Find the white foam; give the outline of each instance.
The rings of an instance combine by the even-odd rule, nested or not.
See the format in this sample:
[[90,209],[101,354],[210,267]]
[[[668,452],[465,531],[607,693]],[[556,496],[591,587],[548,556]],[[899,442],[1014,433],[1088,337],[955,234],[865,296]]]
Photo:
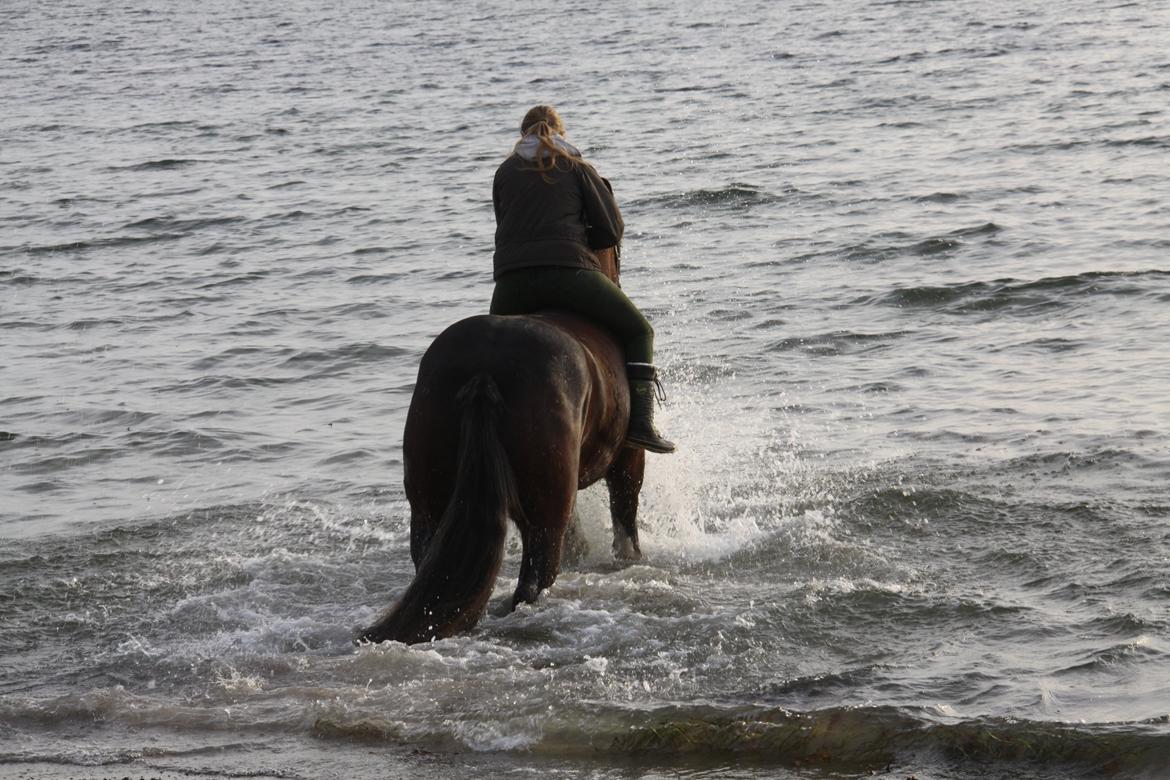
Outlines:
[[[671,387],[670,404],[660,411],[661,428],[676,439],[680,449],[670,456],[648,455],[646,477],[641,496],[639,531],[643,552],[653,560],[686,561],[716,560],[728,557],[793,522],[798,522],[810,497],[832,500],[814,467],[799,457],[802,437],[794,420],[780,415],[762,418],[759,409],[782,405],[779,398],[743,398],[730,396],[733,377],[715,381],[713,385],[678,383]],[[608,509],[600,499],[589,497],[580,502],[584,517],[608,527]]]
[[541,719],[531,717],[517,719],[461,720],[454,723],[452,729],[454,736],[470,749],[478,751],[504,751],[530,748],[539,742],[543,736]]

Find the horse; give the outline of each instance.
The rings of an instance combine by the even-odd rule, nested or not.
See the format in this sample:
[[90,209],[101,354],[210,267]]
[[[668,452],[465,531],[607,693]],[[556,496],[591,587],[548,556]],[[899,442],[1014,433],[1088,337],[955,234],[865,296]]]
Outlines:
[[[543,311],[527,315],[477,315],[452,324],[433,341],[421,361],[404,431],[404,486],[410,509],[410,553],[417,572],[401,597],[379,620],[359,633],[358,642],[398,641],[409,644],[442,639],[474,628],[487,605],[501,564],[509,516],[518,529],[523,548],[518,583],[506,611],[533,601],[555,582],[578,491],[604,478],[608,488],[615,557],[628,562],[640,559],[636,519],[645,465],[645,450],[622,445],[628,424],[630,399],[622,350],[607,331],[579,316],[560,311]],[[595,252],[602,271],[617,284],[621,266],[616,248]]]

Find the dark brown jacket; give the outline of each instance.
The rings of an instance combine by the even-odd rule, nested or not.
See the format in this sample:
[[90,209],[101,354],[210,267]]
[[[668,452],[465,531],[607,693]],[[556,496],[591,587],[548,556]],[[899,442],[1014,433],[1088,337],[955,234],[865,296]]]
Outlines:
[[612,247],[619,243],[625,227],[610,184],[588,164],[581,162],[568,169],[562,160],[560,169],[542,175],[530,162],[513,153],[496,170],[493,186],[493,202],[497,224],[495,236],[494,277],[519,268],[542,266],[561,266],[600,269],[591,250]]

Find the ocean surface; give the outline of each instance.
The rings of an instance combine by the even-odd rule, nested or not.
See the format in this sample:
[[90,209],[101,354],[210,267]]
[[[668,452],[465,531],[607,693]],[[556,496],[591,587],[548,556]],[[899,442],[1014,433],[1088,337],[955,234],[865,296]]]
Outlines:
[[[1155,2],[613,2],[109,2],[4,0],[0,15],[0,778],[197,777],[1170,778],[1170,3]],[[400,438],[421,353],[448,323],[486,310],[491,292],[491,178],[527,108],[544,101],[561,109],[571,138],[612,182],[625,215],[624,286],[653,321],[668,396],[659,425],[681,452],[650,460],[640,519],[644,561],[624,568],[611,560],[604,492],[583,491],[577,512],[590,548],[536,605],[485,619],[472,634],[423,646],[353,646],[352,639],[411,579]],[[519,544],[512,538],[496,599],[512,592]]]

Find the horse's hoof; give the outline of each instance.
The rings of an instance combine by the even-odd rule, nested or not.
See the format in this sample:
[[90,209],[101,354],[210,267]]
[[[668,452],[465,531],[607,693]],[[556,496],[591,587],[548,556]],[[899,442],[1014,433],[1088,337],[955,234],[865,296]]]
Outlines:
[[514,611],[521,603],[535,604],[540,596],[542,589],[533,583],[521,583],[517,588],[510,601],[510,608],[509,612]]
[[639,546],[629,537],[622,537],[614,540],[613,547],[613,555],[617,561],[628,564],[637,562],[642,558]]
[[384,632],[380,631],[378,626],[375,625],[359,630],[353,640],[353,644],[359,646],[363,644],[377,644],[386,640]]

